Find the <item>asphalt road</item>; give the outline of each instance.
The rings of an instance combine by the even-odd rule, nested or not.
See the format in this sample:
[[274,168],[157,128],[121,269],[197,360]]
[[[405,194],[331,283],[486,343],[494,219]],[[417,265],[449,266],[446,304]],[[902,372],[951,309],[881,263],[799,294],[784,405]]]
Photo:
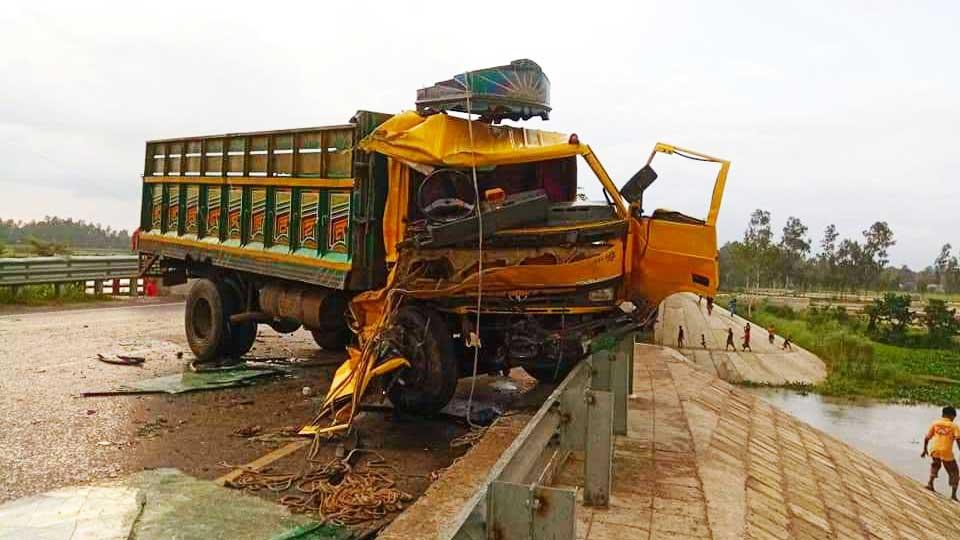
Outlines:
[[[116,385],[183,371],[191,357],[183,332],[182,303],[147,304],[132,300],[119,307],[67,310],[0,315],[0,502],[57,488],[123,475],[147,468],[174,466],[196,477],[212,479],[223,475],[233,465],[249,462],[290,441],[269,436],[309,423],[343,353],[329,353],[318,348],[305,330],[282,336],[262,325],[251,357],[292,357],[329,361],[330,366],[299,369],[294,375],[276,378],[249,387],[175,395],[80,397],[80,392],[109,389]],[[365,446],[377,449],[387,459],[402,466],[407,490],[419,494],[427,487],[430,472],[450,464],[464,449],[450,449],[449,441],[465,432],[464,427],[447,419],[397,419],[387,413],[362,413],[357,423]],[[479,385],[476,399],[503,407],[521,394],[490,388],[491,377]],[[97,361],[97,353],[145,356],[144,367],[112,365]],[[268,441],[241,437],[234,433],[237,429],[258,427]],[[311,387],[311,396],[304,396],[303,387]],[[465,379],[456,398],[462,400]]]

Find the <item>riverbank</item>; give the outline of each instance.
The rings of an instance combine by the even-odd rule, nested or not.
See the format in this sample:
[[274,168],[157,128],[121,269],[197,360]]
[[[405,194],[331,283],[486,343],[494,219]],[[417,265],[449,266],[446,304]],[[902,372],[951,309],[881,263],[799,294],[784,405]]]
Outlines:
[[864,398],[841,398],[783,388],[743,388],[748,392],[763,399],[772,405],[868,454],[877,458],[898,472],[919,482],[926,482],[929,474],[929,461],[920,458],[924,433],[931,422],[940,417],[940,407],[928,404],[908,404],[890,403]]
[[810,386],[809,390],[828,396],[847,397],[866,397],[890,401],[922,402],[935,404],[960,403],[960,350],[905,347],[878,342],[872,339],[854,325],[849,325],[835,319],[811,321],[800,315],[795,315],[787,310],[776,310],[763,306],[752,309],[751,320],[765,328],[773,326],[779,336],[790,336],[795,343],[819,356],[827,364],[828,376],[824,381]]

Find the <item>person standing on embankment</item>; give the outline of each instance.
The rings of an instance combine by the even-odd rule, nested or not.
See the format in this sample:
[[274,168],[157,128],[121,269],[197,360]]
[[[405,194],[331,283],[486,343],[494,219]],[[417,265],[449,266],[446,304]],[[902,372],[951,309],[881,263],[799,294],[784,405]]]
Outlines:
[[[960,471],[953,454],[953,446],[955,441],[960,449],[960,428],[954,422],[956,415],[956,409],[951,406],[947,406],[942,409],[942,418],[934,422],[930,427],[924,439],[924,449],[920,457],[924,458],[929,454],[932,459],[929,483],[925,486],[931,491],[935,491],[934,482],[938,475],[941,466],[947,471],[949,484],[951,488],[951,499],[957,501],[957,490],[960,483]],[[928,443],[933,440],[933,448],[928,453]]]

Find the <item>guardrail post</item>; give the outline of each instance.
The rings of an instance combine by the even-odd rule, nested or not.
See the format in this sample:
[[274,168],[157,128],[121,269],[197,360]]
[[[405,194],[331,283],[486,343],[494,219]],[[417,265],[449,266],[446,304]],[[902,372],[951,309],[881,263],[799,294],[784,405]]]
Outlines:
[[575,536],[575,525],[576,491],[569,489],[561,489],[499,481],[493,481],[488,491],[487,508],[487,540],[573,540]]
[[611,392],[590,389],[586,391],[584,398],[587,406],[587,421],[586,446],[584,472],[585,483],[584,490],[584,504],[590,506],[599,506],[604,507],[608,505],[611,488],[612,476],[613,441],[613,397]]
[[611,388],[614,398],[613,414],[614,420],[613,429],[614,435],[627,435],[627,402],[628,396],[631,391],[631,384],[633,340],[633,333],[626,336],[618,343],[612,356]]
[[94,283],[94,295],[99,296],[103,295],[103,291],[104,289],[102,280],[95,280]]
[[112,281],[112,294],[117,296],[120,295],[120,282],[119,278],[114,278]]
[[592,359],[586,358],[580,372],[582,375],[573,380],[561,395],[559,401],[561,418],[559,446],[561,450],[570,451],[584,451],[586,446],[587,416],[587,409],[584,396],[589,384],[592,367]]
[[591,376],[589,384],[590,389],[607,391],[611,390],[612,362],[614,359],[613,352],[606,350],[595,351],[591,356],[592,360],[592,365]]
[[63,293],[63,283],[54,283],[54,298],[58,298],[62,297]]
[[139,278],[136,276],[134,276],[129,279],[130,286],[129,287],[129,295],[132,297],[139,297]]

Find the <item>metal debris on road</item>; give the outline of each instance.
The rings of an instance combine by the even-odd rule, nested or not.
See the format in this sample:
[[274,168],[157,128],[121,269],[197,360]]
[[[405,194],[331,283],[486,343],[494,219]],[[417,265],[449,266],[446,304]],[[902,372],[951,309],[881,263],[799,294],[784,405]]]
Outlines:
[[158,393],[176,394],[195,391],[212,390],[242,386],[252,384],[259,378],[281,374],[282,371],[271,369],[259,369],[235,368],[226,370],[195,372],[186,372],[130,383],[123,384],[113,390],[84,392],[80,395],[85,397]]
[[106,356],[99,353],[97,355],[97,359],[102,362],[116,365],[135,366],[142,366],[146,359],[143,357],[123,355]]
[[260,434],[263,428],[259,425],[252,425],[239,428],[233,431],[233,435],[244,438],[248,438],[253,437]]

